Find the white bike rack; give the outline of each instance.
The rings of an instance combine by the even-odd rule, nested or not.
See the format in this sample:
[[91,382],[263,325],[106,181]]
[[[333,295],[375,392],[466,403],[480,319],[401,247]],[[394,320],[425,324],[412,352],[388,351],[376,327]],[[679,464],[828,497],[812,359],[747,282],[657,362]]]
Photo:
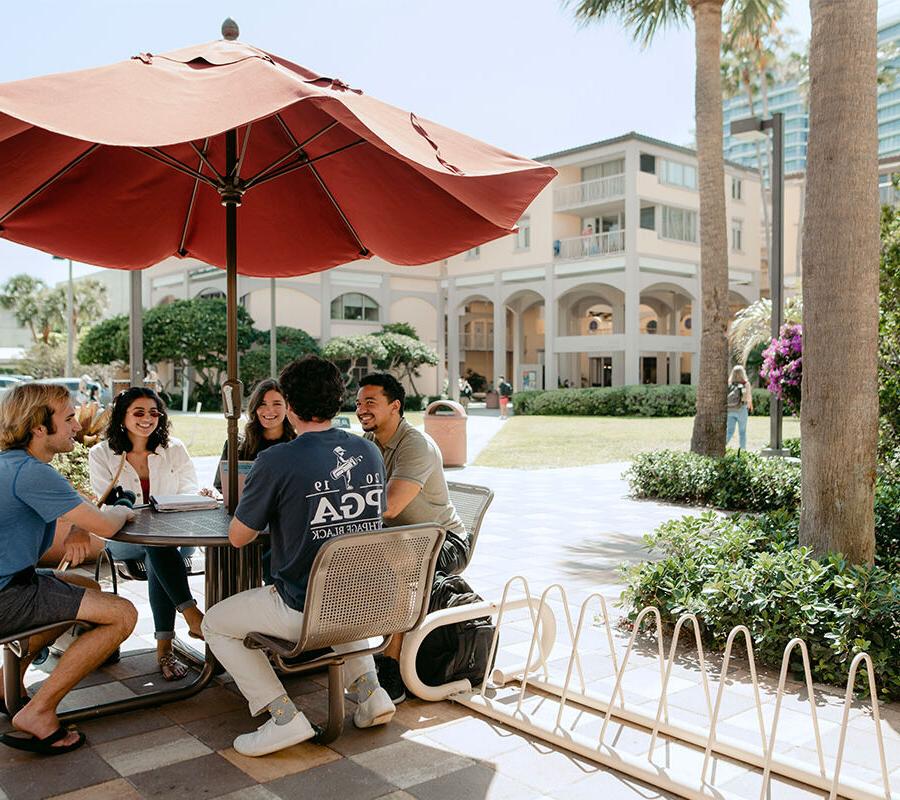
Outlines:
[[[638,613],[621,664],[616,653],[612,623],[603,597],[595,592],[581,604],[577,625],[573,626],[565,589],[557,583],[547,588],[537,600],[522,575],[508,580],[499,603],[488,601],[430,613],[419,628],[405,636],[400,662],[403,680],[416,696],[431,701],[450,699],[488,717],[605,766],[693,800],[718,800],[731,796],[709,780],[711,759],[721,757],[762,772],[760,799],[766,800],[773,774],[828,792],[831,800],[839,795],[853,800],[900,800],[900,794],[891,792],[872,663],[867,653],[857,653],[850,666],[836,756],[831,764],[825,761],[806,643],[800,639],[791,639],[784,652],[772,720],[768,731],[765,723],[750,632],[743,624],[734,628],[727,638],[716,697],[711,696],[698,619],[689,613],[677,620],[666,659],[660,612],[651,606]],[[467,680],[434,687],[423,684],[415,671],[416,654],[425,636],[440,626],[485,616],[497,617],[489,664],[494,661],[505,613],[527,608],[533,628],[526,662],[494,671],[475,690]],[[842,774],[853,689],[860,664],[866,665],[881,775],[881,786]],[[816,744],[817,758],[814,765],[775,751],[790,656],[799,647],[805,675],[808,716]],[[752,681],[759,732],[759,746],[717,732],[735,639],[743,636]],[[708,721],[704,726],[669,719],[667,694],[681,633],[687,623],[693,632]],[[636,703],[627,703],[622,683],[639,631],[647,618],[654,620],[660,677],[660,693],[655,716]],[[589,618],[603,626],[616,677],[607,699],[586,692],[579,645],[591,607],[598,611]],[[560,684],[551,680],[548,662],[557,637],[556,615],[547,600],[552,593],[560,596],[570,642],[565,680]],[[702,766],[697,773],[653,762],[658,736],[687,745],[703,753]],[[647,753],[639,757],[606,741],[608,723],[612,720],[651,732]],[[599,737],[593,739],[562,725],[565,710],[582,711],[586,709],[603,715]],[[556,698],[559,704],[554,723],[528,713],[523,707],[529,690]],[[519,685],[515,703],[506,689],[517,681]],[[519,587],[521,595],[511,600],[512,587]],[[576,672],[580,688],[571,687]]]

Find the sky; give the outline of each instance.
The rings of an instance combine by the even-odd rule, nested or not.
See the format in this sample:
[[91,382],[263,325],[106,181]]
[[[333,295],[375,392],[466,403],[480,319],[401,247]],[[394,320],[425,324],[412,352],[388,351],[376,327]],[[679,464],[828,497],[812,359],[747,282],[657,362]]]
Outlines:
[[[225,15],[238,21],[241,40],[363,89],[366,93],[516,153],[533,157],[635,131],[678,144],[691,145],[693,126],[694,45],[692,28],[664,30],[648,48],[641,48],[615,20],[581,26],[563,0],[327,0],[189,0],[34,0],[4,6],[4,57],[0,62],[0,83],[51,73],[81,69],[123,60],[141,52],[159,53],[218,38]],[[0,283],[23,271],[53,283],[65,276],[65,264],[43,253],[0,239]],[[804,38],[809,36],[808,2],[789,0],[786,24]],[[75,265],[76,276],[92,271],[91,267]],[[900,8],[900,0],[885,0],[887,4]]]

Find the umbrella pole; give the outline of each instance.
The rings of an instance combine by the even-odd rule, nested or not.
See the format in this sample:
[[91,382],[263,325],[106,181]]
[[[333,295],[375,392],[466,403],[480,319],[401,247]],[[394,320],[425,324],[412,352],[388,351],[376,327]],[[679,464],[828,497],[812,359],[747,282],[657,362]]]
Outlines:
[[223,386],[223,408],[227,422],[228,464],[228,513],[233,514],[237,504],[238,486],[238,462],[237,443],[238,421],[241,415],[242,385],[238,377],[237,244],[237,209],[241,201],[241,194],[237,187],[236,165],[237,161],[237,130],[233,129],[225,132],[226,158],[226,187],[220,191],[226,214],[226,255],[227,379]]

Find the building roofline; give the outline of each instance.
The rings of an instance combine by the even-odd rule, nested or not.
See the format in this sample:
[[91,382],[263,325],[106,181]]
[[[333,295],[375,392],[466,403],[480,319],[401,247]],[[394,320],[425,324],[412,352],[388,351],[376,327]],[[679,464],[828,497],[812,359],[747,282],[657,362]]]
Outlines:
[[[696,157],[697,151],[691,148],[669,142],[642,134],[635,131],[630,131],[625,134],[591,143],[535,157],[535,160],[541,162],[576,154],[599,148],[634,140],[675,150],[682,153]],[[743,171],[755,174],[755,170],[737,162],[723,158],[724,164]]]

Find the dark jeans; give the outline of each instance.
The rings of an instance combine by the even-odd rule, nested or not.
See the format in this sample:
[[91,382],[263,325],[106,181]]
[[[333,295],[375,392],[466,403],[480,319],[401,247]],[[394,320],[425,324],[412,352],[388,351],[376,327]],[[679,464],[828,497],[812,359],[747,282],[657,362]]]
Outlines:
[[197,604],[191,595],[182,556],[177,547],[149,547],[110,540],[107,545],[116,560],[143,560],[147,568],[149,600],[154,620],[156,639],[174,639],[174,627],[176,612]]

